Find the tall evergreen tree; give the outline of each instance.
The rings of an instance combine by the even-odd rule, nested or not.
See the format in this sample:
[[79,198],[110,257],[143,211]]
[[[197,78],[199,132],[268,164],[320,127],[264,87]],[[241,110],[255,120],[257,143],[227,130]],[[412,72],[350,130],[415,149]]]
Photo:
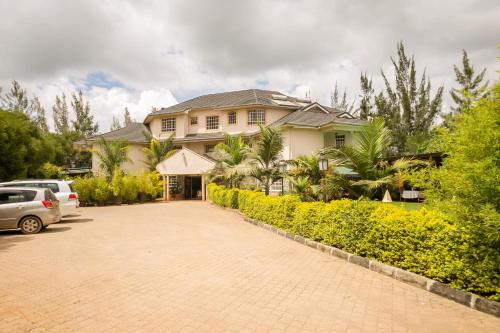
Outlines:
[[93,116],[90,111],[90,107],[89,103],[83,100],[83,94],[81,89],[78,94],[73,93],[72,98],[71,105],[75,113],[76,119],[72,123],[74,131],[81,137],[88,137],[93,135],[97,133],[98,129],[98,124],[94,122]]
[[340,96],[337,83],[336,81],[334,88],[334,89],[331,94],[331,107],[343,112],[352,112],[352,111],[354,107],[354,103],[350,104],[349,103],[347,99],[347,94],[345,88],[342,97]]
[[69,123],[69,115],[67,103],[66,96],[63,92],[61,99],[57,94],[56,99],[54,106],[52,107],[53,111],[54,128],[57,133],[61,134],[69,132],[70,128]]
[[372,115],[372,110],[374,106],[373,100],[374,90],[372,86],[372,79],[367,77],[366,71],[365,73],[361,73],[360,80],[361,89],[361,93],[360,97],[361,99],[359,109],[359,118],[365,120],[369,119]]
[[26,88],[24,90],[16,80],[12,80],[12,85],[10,91],[5,94],[5,96],[1,97],[1,100],[4,108],[11,111],[17,111],[30,115],[30,111]]
[[124,114],[124,126],[128,126],[130,123],[135,122],[135,119],[132,118],[130,112],[127,107],[125,107]]
[[451,108],[455,113],[459,113],[464,110],[470,108],[474,102],[484,97],[487,93],[488,82],[482,83],[485,75],[486,69],[483,69],[479,74],[475,75],[474,67],[470,64],[467,52],[463,49],[462,64],[462,69],[455,65],[453,65],[456,77],[456,81],[459,85],[459,88],[453,88],[450,92],[452,98],[456,105],[457,106]]
[[31,106],[30,106],[33,113],[34,119],[34,121],[39,129],[43,132],[47,133],[49,131],[48,128],[46,116],[45,111],[45,109],[41,104],[38,97],[36,96],[35,95],[31,101]]
[[406,56],[403,43],[399,42],[397,45],[397,53],[398,59],[391,58],[395,74],[395,88],[392,87],[383,71],[381,73],[385,83],[385,93],[381,92],[375,99],[376,111],[376,116],[383,118],[392,135],[393,140],[395,144],[400,152],[405,151],[407,141],[409,137],[424,137],[429,134],[431,126],[441,109],[443,88],[442,86],[438,88],[434,96],[431,96],[431,84],[425,72],[422,75],[419,83],[417,83],[417,76],[414,56],[410,58]]
[[118,118],[113,115],[112,119],[112,123],[110,127],[110,130],[113,131],[117,130],[123,127],[121,125]]

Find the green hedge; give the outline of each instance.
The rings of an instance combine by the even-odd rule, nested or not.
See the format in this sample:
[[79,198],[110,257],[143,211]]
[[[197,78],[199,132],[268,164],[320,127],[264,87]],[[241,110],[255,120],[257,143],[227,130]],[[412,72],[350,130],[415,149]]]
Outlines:
[[74,191],[78,193],[80,204],[83,206],[112,204],[125,202],[126,203],[149,201],[156,199],[162,192],[162,183],[160,175],[155,172],[145,172],[135,176],[118,173],[117,172],[110,183],[104,176],[76,177],[73,184]]
[[386,205],[378,202],[343,200],[328,203],[318,202],[301,202],[297,196],[266,197],[263,193],[245,190],[229,189],[213,184],[208,184],[208,197],[216,204],[227,207],[237,208],[247,216],[282,229],[344,250],[416,273],[447,284],[453,287],[476,293],[494,300],[500,300],[500,255],[498,249],[485,246],[483,242],[454,225],[445,214],[423,208],[416,211],[407,211],[392,205]]

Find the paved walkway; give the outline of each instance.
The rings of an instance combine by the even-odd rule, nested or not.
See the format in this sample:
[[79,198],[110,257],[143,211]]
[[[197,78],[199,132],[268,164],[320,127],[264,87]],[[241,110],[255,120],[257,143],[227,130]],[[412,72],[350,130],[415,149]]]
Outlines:
[[12,231],[0,231],[0,332],[131,332],[445,332],[500,332],[500,319],[490,316],[283,238],[247,223],[235,213],[200,202],[175,202],[169,203],[97,208],[84,208],[80,217],[49,227],[46,231],[34,236],[24,236]]

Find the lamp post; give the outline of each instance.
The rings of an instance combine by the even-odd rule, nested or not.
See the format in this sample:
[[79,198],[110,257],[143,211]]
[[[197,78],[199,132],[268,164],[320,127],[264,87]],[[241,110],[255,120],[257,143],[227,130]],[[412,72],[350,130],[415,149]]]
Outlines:
[[281,194],[283,197],[284,191],[284,178],[283,176],[284,174],[287,170],[287,165],[286,161],[283,160],[278,163],[278,169],[281,175],[281,186],[282,184]]
[[[328,159],[323,156],[320,156],[318,160],[319,168],[320,172],[324,175],[323,176],[325,175],[328,169]],[[328,201],[326,194],[323,194],[324,203]]]

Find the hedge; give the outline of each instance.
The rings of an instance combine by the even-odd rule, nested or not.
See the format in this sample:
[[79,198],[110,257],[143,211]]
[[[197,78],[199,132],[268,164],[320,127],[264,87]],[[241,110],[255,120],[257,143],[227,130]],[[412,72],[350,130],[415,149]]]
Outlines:
[[398,207],[370,201],[336,200],[329,203],[317,202],[302,202],[295,196],[267,197],[260,192],[246,190],[230,189],[214,184],[208,184],[208,197],[213,203],[226,207],[237,208],[245,215],[289,232],[372,259],[413,272],[450,285],[452,287],[479,294],[494,300],[500,300],[500,253],[497,249],[486,246],[480,240],[459,228],[446,216],[439,212],[423,208],[416,211],[406,211]]
[[79,177],[75,178],[73,185],[74,191],[78,193],[79,202],[82,206],[101,205],[121,203],[123,202],[128,203],[148,201],[156,199],[162,192],[162,184],[160,175],[155,172],[145,172],[135,176],[126,174],[116,173],[110,183],[104,176],[95,176]]

